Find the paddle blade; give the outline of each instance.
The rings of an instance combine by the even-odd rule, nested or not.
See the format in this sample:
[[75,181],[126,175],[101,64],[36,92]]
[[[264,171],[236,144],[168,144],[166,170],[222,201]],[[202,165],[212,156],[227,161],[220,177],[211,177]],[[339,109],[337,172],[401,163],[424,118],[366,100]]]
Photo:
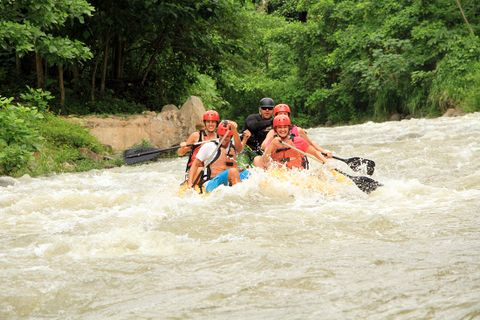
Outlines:
[[136,149],[130,149],[125,151],[123,157],[124,155],[124,160],[127,165],[132,165],[138,163],[154,160],[157,158],[162,150],[153,148],[138,148]]
[[371,160],[358,157],[353,157],[351,158],[345,159],[345,161],[344,162],[348,164],[352,170],[356,171],[357,172],[363,171],[365,169],[367,174],[371,176],[374,172],[375,168],[375,162]]
[[375,180],[371,178],[364,176],[352,176],[345,173],[339,170],[335,169],[338,172],[344,175],[353,181],[359,189],[368,194],[375,190],[379,187],[383,185],[382,184]]
[[359,189],[368,194],[373,191],[374,191],[380,186],[382,186],[382,184],[368,177],[362,176],[355,177],[353,176],[349,178],[356,184]]

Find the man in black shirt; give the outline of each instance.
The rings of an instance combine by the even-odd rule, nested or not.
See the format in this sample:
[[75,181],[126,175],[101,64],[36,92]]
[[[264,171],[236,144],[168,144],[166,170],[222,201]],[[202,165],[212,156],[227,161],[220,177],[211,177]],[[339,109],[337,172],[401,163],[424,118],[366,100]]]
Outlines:
[[251,137],[247,140],[247,145],[260,156],[262,154],[260,146],[270,129],[272,129],[273,115],[273,109],[275,105],[273,99],[266,97],[260,100],[259,110],[259,114],[252,114],[247,117],[245,121],[245,129],[251,133]]

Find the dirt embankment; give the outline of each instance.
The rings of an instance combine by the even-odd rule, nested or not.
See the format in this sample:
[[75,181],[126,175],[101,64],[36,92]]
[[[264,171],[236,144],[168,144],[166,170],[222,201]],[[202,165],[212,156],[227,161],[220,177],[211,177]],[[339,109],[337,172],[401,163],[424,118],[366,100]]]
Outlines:
[[160,113],[153,112],[149,112],[139,115],[134,115],[126,117],[113,116],[105,117],[92,116],[78,117],[67,117],[69,121],[78,123],[89,130],[102,144],[109,146],[116,151],[124,150],[145,140],[160,148],[169,146],[185,140],[189,134],[203,126],[202,118],[205,108],[200,98],[191,95],[179,110],[175,105],[165,105]]

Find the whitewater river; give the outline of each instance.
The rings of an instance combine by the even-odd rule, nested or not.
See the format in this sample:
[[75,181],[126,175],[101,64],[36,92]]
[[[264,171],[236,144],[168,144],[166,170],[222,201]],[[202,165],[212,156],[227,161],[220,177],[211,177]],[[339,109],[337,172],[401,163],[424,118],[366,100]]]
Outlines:
[[[205,198],[191,192],[182,197],[177,192],[186,159],[168,159],[149,164],[76,174],[63,174],[37,178],[4,178],[0,193],[0,319],[480,319],[480,113],[455,118],[420,119],[308,130],[313,139],[342,157],[363,156],[376,161],[376,170],[372,178],[383,183],[382,187],[368,196],[354,186],[331,182],[326,193],[302,187],[313,179],[301,173],[296,180],[271,179],[263,172],[254,172],[250,180],[230,188],[222,188]],[[353,174],[345,164],[332,160],[330,164]],[[317,163],[313,163],[313,172],[322,170]]]

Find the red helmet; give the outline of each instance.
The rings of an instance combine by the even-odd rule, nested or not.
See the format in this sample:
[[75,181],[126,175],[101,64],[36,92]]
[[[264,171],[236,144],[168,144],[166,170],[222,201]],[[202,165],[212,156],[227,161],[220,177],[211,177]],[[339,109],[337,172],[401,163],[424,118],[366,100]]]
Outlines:
[[290,118],[286,115],[279,115],[275,117],[274,116],[273,123],[273,128],[275,128],[279,126],[290,126],[291,124]]
[[233,136],[233,132],[232,130],[228,128],[228,123],[224,122],[223,122],[219,124],[217,130],[217,135],[220,136],[224,136],[227,132],[228,130],[228,134],[227,137],[229,137]]
[[217,123],[220,122],[220,117],[218,112],[213,110],[207,110],[203,115],[203,121],[216,121]]
[[291,112],[290,109],[290,107],[286,104],[279,104],[275,106],[273,110],[275,116],[280,112],[287,112],[289,116]]

